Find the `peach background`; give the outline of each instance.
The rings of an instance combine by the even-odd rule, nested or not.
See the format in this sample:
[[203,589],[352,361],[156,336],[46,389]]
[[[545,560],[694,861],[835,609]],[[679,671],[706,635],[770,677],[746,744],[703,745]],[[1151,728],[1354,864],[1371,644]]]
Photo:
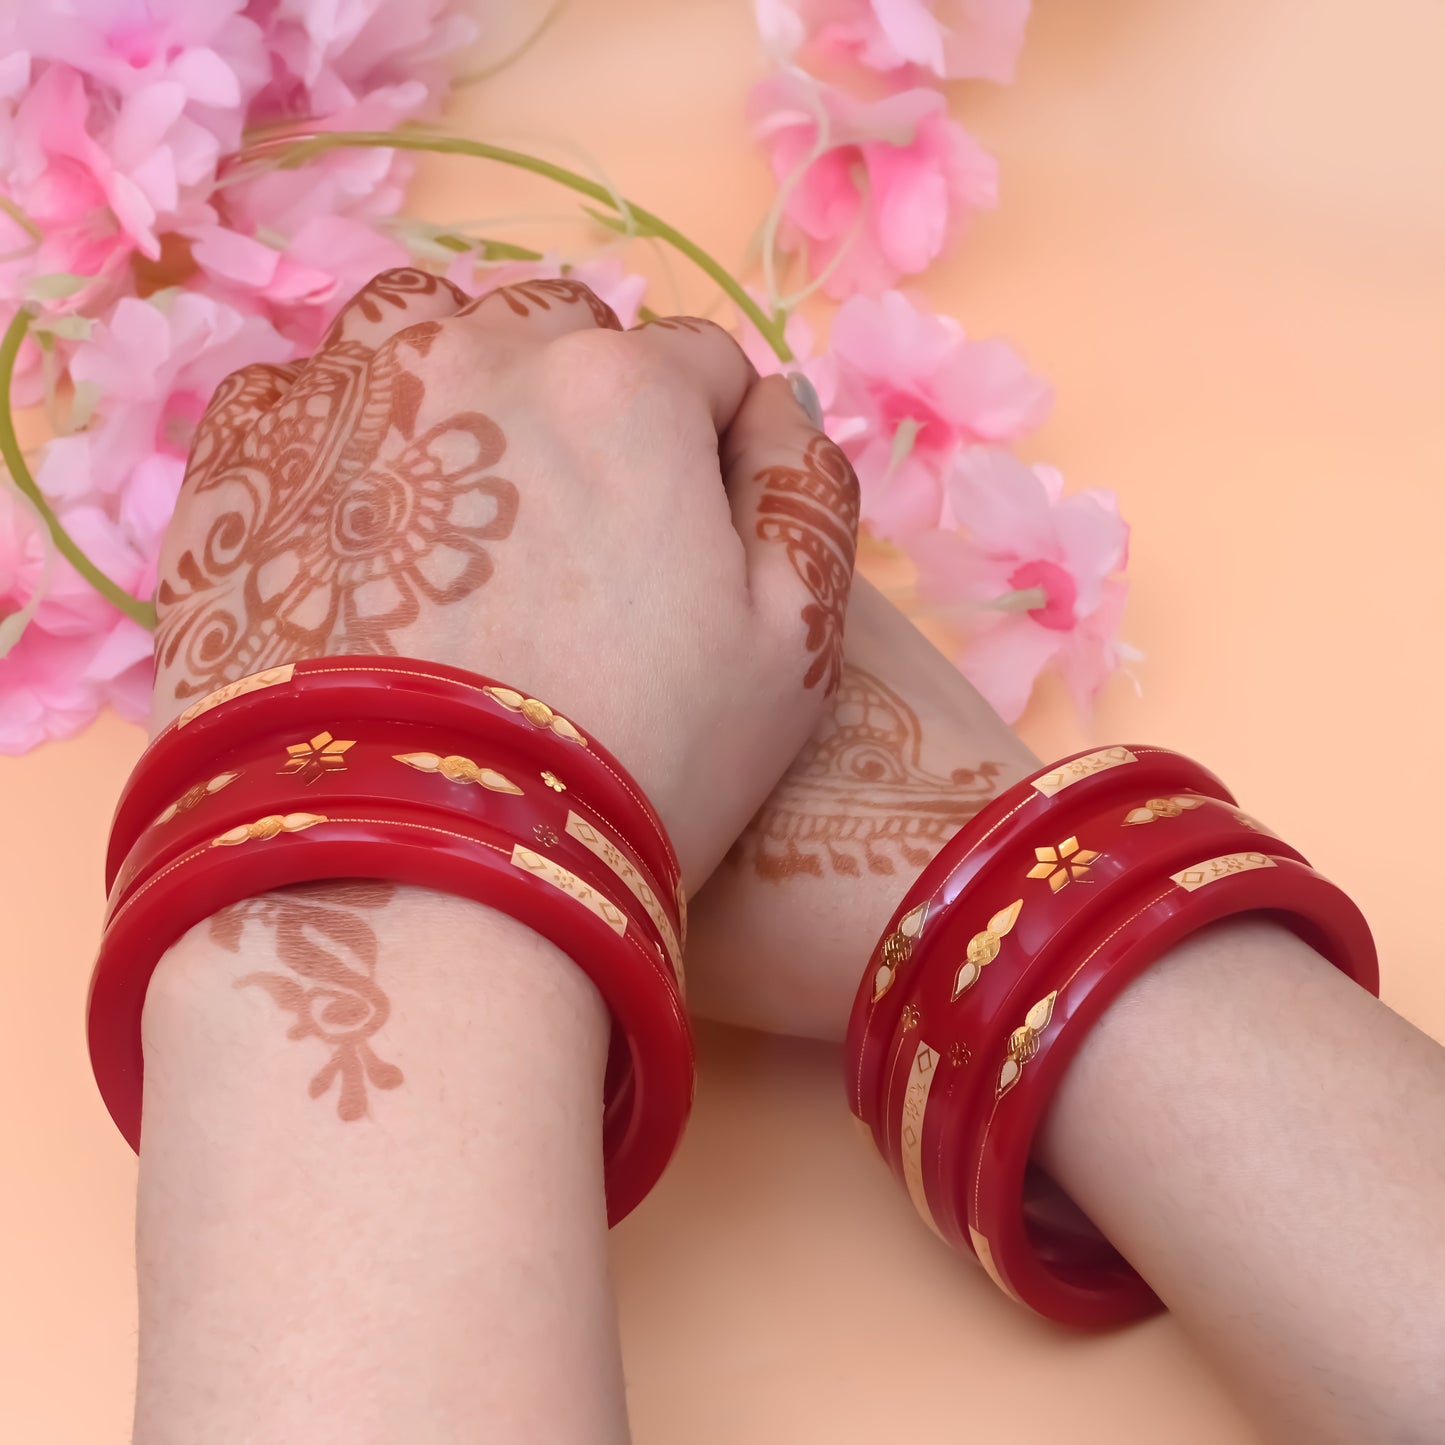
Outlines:
[[[1058,409],[1034,449],[1061,464],[1074,484],[1114,486],[1136,530],[1127,636],[1147,652],[1139,696],[1120,679],[1083,734],[1050,689],[1026,721],[1041,752],[1089,739],[1159,739],[1198,753],[1360,899],[1378,928],[1389,1001],[1438,1037],[1445,1037],[1445,990],[1438,977],[1438,715],[1445,435],[1439,424],[1445,318],[1444,7],[1436,0],[1040,1],[1016,87],[959,89],[957,109],[1002,159],[1004,204],[929,281],[929,293],[979,334],[1006,333],[1058,388]],[[853,1135],[828,1049],[706,1032],[698,1116],[677,1165],[651,1201],[616,1234],[616,1260],[638,1442],[856,1442],[934,1437],[1228,1445],[1256,1438],[1170,1320],[1101,1339],[1068,1336],[1024,1318],[936,1245]],[[89,1081],[80,1028],[109,807],[141,738],[109,719],[80,740],[0,765],[6,1006],[0,1014],[0,1156],[10,1162],[0,1213],[0,1436],[117,1445],[127,1437],[133,1355],[132,1158],[109,1124]],[[731,259],[741,256],[770,188],[738,113],[758,56],[745,0],[578,0],[520,65],[461,97],[455,128],[522,145],[583,136],[619,186]],[[565,211],[567,200],[480,165],[428,170],[415,205],[436,220]],[[706,306],[707,289],[676,265],[685,304]],[[492,230],[524,240],[531,223]]]

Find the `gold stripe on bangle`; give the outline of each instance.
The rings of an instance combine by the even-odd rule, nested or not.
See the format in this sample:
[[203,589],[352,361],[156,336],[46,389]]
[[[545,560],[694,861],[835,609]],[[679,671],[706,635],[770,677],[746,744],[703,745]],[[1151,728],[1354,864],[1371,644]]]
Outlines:
[[924,1187],[921,1156],[924,1121],[929,1096],[937,1071],[940,1054],[924,1042],[920,1041],[913,1061],[903,1099],[900,1127],[900,1140],[903,1174],[908,1193],[924,1222],[941,1238],[941,1234],[931,1212]]
[[990,1278],[1000,1290],[1013,1299],[1018,1298],[1006,1283],[999,1272],[992,1255],[991,1246],[987,1238],[970,1224],[969,1234],[977,1259]]
[[1224,877],[1243,872],[1276,866],[1274,859],[1263,853],[1251,851],[1224,855],[1204,861],[1170,876],[1171,881],[1186,892],[1192,893]]
[[657,929],[680,990],[684,988],[684,976],[682,952],[673,928],[654,891],[643,876],[614,842],[596,826],[576,813],[569,810],[566,825],[566,833],[581,843],[612,871],[637,900]]
[[1136,762],[1136,756],[1125,747],[1114,747],[1100,750],[1075,760],[1032,782],[1033,789],[1046,798],[1051,798],[1083,779],[1119,766]]
[[212,709],[247,694],[288,682],[293,678],[295,663],[287,663],[247,676],[225,685],[201,698],[183,711],[176,720],[176,729],[181,728]]
[[620,936],[626,935],[626,915],[600,893],[575,875],[552,860],[520,844],[516,844],[511,855],[511,864],[532,874],[571,897],[598,917]]

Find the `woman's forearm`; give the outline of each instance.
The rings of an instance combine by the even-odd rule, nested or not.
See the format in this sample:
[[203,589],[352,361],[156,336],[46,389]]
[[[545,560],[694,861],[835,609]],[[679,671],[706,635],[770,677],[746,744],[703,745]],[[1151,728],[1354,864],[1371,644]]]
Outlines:
[[1445,1133],[1445,1050],[1347,980],[1281,926],[1260,920],[1226,923],[1187,942],[1125,991],[1094,1029],[1066,1075],[1040,1140],[1041,1161],[1138,1269],[1286,1441],[1423,1444],[1445,1438]]
[[362,880],[287,891],[246,903],[194,930],[164,958],[149,991],[144,1022],[146,1073],[138,1226],[141,1336],[136,1428],[137,1445],[200,1441],[487,1441],[618,1442],[628,1435],[607,1260],[599,1108],[608,1035],[607,1014],[589,980],[555,948],[511,920],[466,901]]

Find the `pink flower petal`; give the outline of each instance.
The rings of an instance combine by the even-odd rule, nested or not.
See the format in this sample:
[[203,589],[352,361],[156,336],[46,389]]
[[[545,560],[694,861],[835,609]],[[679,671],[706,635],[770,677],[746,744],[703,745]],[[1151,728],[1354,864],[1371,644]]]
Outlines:
[[1013,723],[1023,713],[1039,673],[1062,651],[1066,634],[1040,626],[1024,613],[1005,616],[973,637],[959,659],[959,668],[1006,722]]

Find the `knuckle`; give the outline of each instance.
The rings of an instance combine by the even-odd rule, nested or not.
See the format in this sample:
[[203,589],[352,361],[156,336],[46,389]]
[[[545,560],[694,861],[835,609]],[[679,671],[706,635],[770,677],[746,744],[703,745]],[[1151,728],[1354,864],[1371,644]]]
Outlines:
[[644,350],[629,344],[625,334],[596,329],[587,329],[563,334],[544,348],[540,361],[546,393],[553,409],[576,416],[613,415],[622,407],[632,408],[663,385],[660,369]]

